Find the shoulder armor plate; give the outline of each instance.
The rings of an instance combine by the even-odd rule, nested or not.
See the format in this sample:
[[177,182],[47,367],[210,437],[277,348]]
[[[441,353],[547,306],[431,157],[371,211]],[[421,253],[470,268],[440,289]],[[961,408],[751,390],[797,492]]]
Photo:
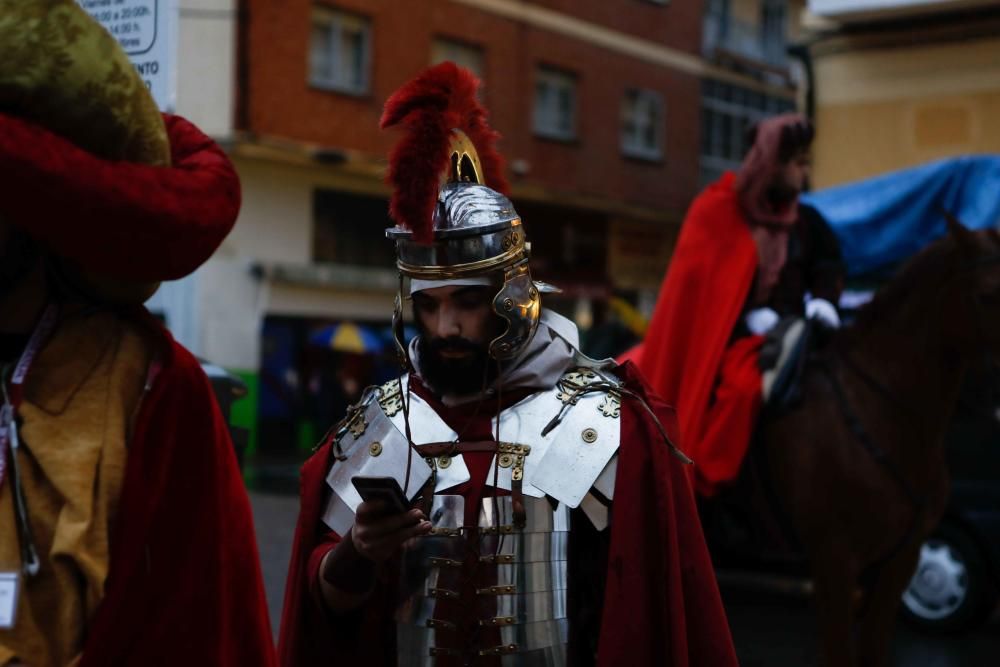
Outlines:
[[[457,436],[425,402],[413,393],[406,394],[408,378],[404,377],[368,391],[354,412],[347,417],[337,435],[338,459],[327,475],[326,481],[332,492],[324,513],[324,523],[343,536],[353,523],[356,509],[362,500],[351,482],[353,476],[386,476],[395,478],[411,501],[431,476],[431,468],[409,445],[406,438],[403,403],[407,398],[412,437],[415,444],[455,440]],[[445,488],[468,481],[469,474],[463,460],[456,460],[453,465],[438,471],[437,488]],[[405,484],[408,463],[410,468],[409,484]]]
[[[502,413],[500,417],[501,440],[530,445],[531,449],[525,461],[523,475],[523,493],[535,497],[548,495],[572,508],[578,507],[618,450],[620,439],[620,396],[614,389],[622,384],[616,377],[594,370],[581,368],[571,370],[563,376],[553,389],[535,394]],[[501,467],[498,486],[510,490],[511,469]],[[561,419],[552,427],[553,419],[561,415]],[[613,493],[613,476],[610,489]]]

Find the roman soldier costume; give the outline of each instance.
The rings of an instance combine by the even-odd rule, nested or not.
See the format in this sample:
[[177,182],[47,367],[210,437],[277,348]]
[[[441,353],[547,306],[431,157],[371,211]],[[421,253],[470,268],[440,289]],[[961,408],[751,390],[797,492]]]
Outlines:
[[[398,224],[386,232],[396,247],[401,284],[393,319],[405,375],[367,391],[303,468],[302,508],[288,582],[280,652],[283,665],[307,665],[329,660],[385,665],[506,665],[735,664],[731,641],[683,468],[686,458],[671,443],[672,411],[647,393],[633,369],[587,358],[579,350],[575,325],[541,306],[543,295],[555,288],[531,279],[527,231],[505,191],[502,160],[493,147],[497,136],[485,123],[485,110],[476,102],[476,78],[450,62],[428,69],[387,101],[383,126],[403,125],[406,134],[392,155],[388,179],[394,190],[390,211]],[[472,396],[441,395],[421,373],[420,345],[402,343],[402,307],[408,284],[409,293],[446,285],[489,285],[497,289],[491,307],[503,326],[489,344],[490,363],[498,365],[497,378]],[[359,611],[337,615],[325,609],[316,584],[320,560],[348,534],[361,498],[350,481],[356,476],[393,478],[433,525],[431,533],[408,543],[380,574],[374,593]]]

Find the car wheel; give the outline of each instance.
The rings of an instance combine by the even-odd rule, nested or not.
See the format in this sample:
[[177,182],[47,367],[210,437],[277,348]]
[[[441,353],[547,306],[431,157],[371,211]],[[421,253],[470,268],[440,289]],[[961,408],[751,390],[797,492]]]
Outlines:
[[902,597],[902,608],[904,619],[921,630],[937,633],[955,633],[973,628],[985,619],[996,604],[997,594],[987,563],[980,548],[965,531],[953,525],[945,523],[941,525],[922,546],[916,571]]

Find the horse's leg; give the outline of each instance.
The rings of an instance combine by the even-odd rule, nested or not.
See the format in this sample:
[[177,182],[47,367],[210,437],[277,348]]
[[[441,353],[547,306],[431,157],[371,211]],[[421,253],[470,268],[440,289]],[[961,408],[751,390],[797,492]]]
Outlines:
[[919,555],[920,546],[919,542],[915,544],[908,544],[882,566],[868,593],[862,616],[859,620],[858,648],[859,664],[863,667],[882,667],[888,664],[892,635],[901,596],[914,572]]
[[857,585],[857,571],[849,550],[842,543],[828,542],[812,553],[812,565],[815,590],[815,600],[821,651],[820,664],[826,667],[855,667],[856,663],[852,633],[853,629],[853,603],[854,591]]

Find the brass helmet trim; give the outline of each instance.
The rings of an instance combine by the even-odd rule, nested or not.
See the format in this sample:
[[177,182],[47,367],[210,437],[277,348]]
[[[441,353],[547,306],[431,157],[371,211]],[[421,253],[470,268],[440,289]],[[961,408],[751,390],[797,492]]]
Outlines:
[[480,159],[474,145],[465,132],[457,128],[452,128],[450,140],[450,165],[448,171],[445,175],[445,182],[460,183],[470,183],[484,186],[483,171]]

